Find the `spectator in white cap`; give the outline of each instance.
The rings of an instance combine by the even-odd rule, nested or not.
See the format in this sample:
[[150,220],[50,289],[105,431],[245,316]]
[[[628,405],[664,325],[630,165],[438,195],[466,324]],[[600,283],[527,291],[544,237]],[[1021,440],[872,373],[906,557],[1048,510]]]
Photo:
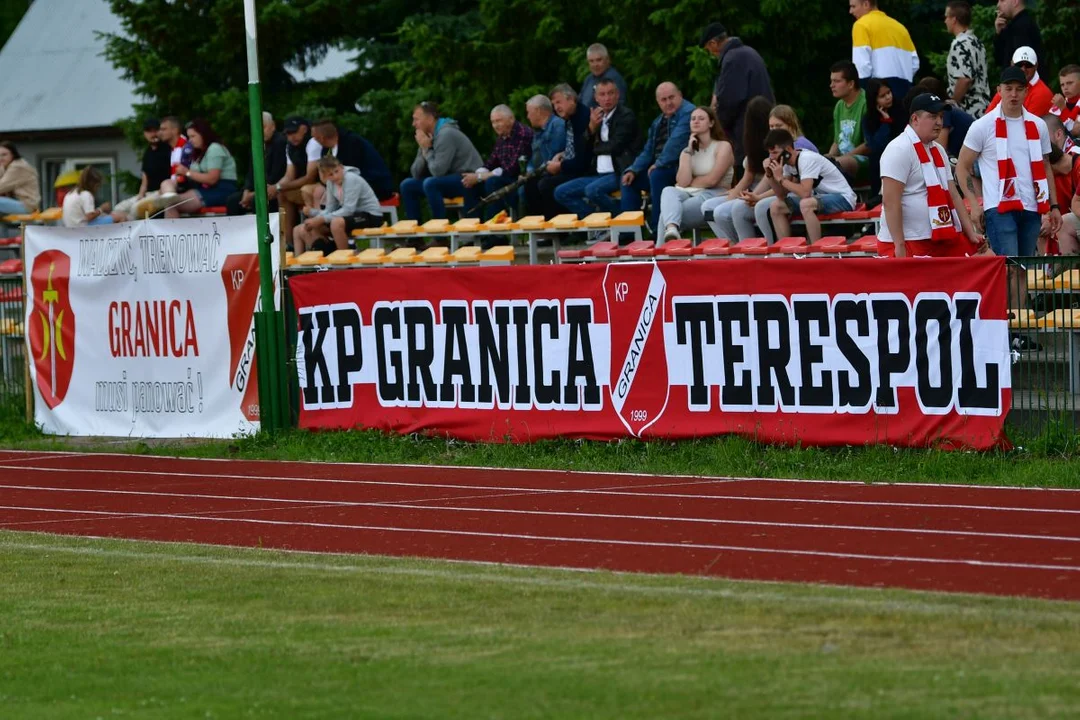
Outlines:
[[[1038,70],[1038,58],[1035,51],[1030,47],[1025,46],[1017,49],[1014,53],[1012,59],[1012,66],[1022,70],[1028,84],[1028,89],[1024,102],[1024,109],[1035,115],[1042,116],[1047,114],[1052,106],[1053,93],[1039,75]],[[994,97],[987,109],[987,113],[996,108],[1001,102],[1001,96],[999,91]]]

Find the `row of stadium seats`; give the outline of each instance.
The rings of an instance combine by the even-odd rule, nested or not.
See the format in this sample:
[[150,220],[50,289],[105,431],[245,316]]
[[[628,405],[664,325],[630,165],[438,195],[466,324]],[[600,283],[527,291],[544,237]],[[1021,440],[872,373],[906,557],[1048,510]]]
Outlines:
[[388,252],[382,248],[369,248],[358,252],[354,250],[336,250],[327,255],[318,250],[307,251],[296,257],[290,252],[286,252],[286,267],[291,270],[300,270],[308,268],[343,267],[376,267],[473,266],[510,265],[515,259],[515,249],[511,246],[498,246],[485,250],[475,246],[466,246],[453,251],[445,247],[431,247],[419,252],[414,247],[401,247]]
[[765,238],[751,238],[734,243],[726,239],[709,239],[695,246],[690,239],[671,240],[657,247],[653,241],[636,241],[622,248],[613,242],[598,243],[591,248],[559,250],[556,255],[559,262],[605,262],[614,260],[683,259],[802,256],[825,257],[868,257],[877,255],[877,237],[867,236],[849,243],[846,237],[830,235],[810,245],[804,237],[786,237],[769,246]]

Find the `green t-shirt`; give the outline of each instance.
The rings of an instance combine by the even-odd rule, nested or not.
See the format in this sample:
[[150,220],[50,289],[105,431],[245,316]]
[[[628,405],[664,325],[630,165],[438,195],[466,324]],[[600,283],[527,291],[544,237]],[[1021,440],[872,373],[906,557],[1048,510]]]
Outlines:
[[212,143],[200,160],[193,162],[190,169],[197,172],[208,172],[214,169],[222,170],[219,180],[228,180],[237,181],[238,175],[235,160],[224,146],[218,143]]
[[864,142],[862,127],[862,121],[867,111],[866,96],[865,91],[860,90],[857,99],[851,106],[847,105],[843,99],[838,100],[834,108],[834,140],[837,144],[841,154],[849,153]]

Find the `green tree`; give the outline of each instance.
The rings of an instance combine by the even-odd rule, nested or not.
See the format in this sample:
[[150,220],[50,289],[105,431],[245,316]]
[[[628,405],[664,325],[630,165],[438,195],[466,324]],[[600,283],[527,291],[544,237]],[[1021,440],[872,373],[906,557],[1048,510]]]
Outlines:
[[5,44],[19,23],[29,6],[31,0],[6,0],[0,6],[0,49]]

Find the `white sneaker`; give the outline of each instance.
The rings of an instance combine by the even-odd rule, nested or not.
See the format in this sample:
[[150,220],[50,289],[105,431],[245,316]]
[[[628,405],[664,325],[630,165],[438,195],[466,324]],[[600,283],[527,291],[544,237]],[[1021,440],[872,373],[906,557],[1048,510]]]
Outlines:
[[671,240],[678,239],[681,233],[678,229],[669,227],[664,233],[664,243]]

